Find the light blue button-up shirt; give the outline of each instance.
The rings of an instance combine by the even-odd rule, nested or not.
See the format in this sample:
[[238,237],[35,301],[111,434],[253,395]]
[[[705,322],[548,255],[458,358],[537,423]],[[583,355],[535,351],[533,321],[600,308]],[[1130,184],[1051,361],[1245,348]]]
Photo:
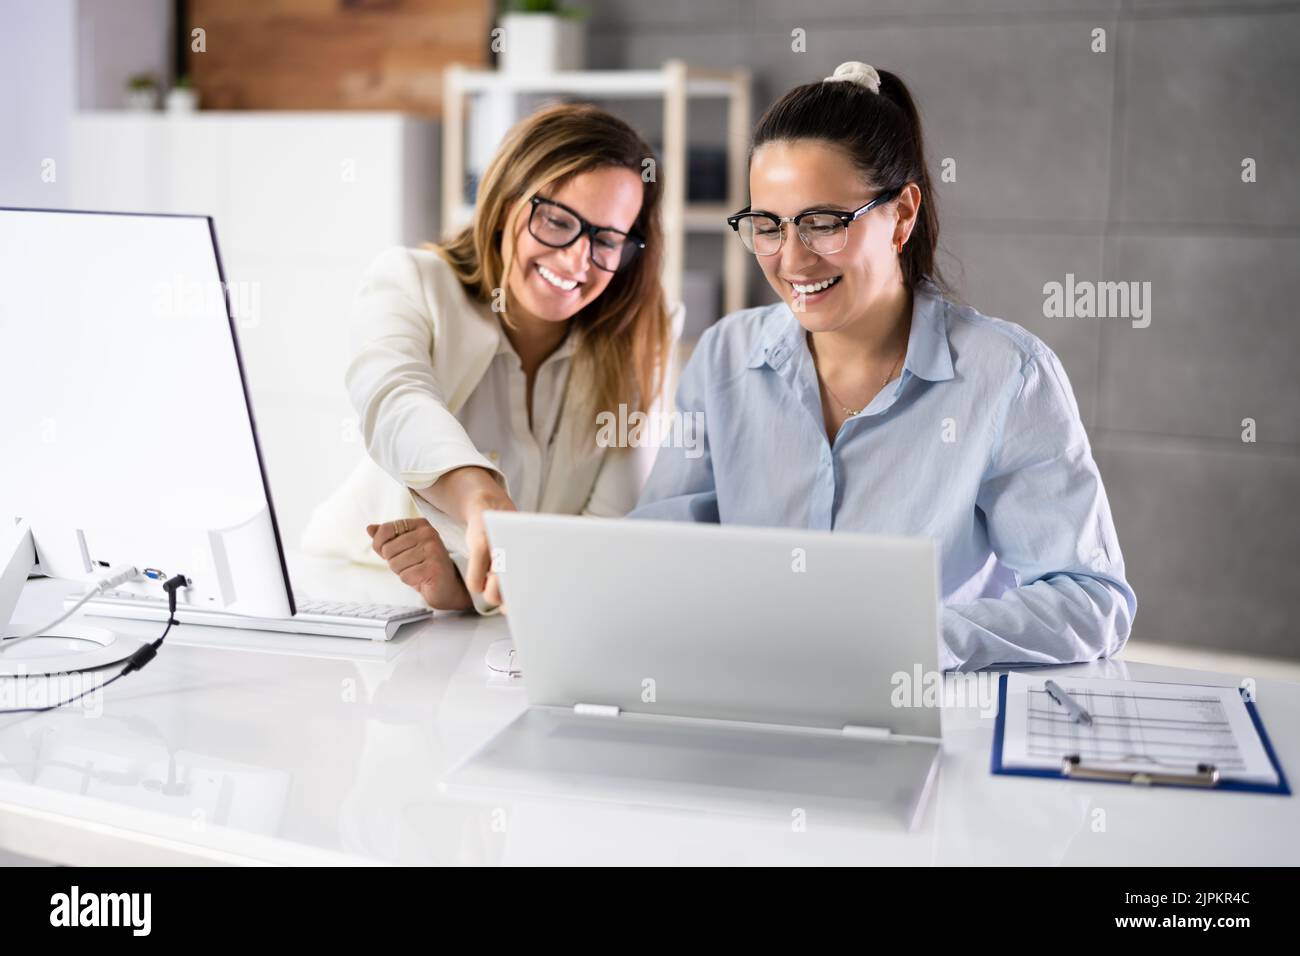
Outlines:
[[914,292],[911,330],[902,373],[827,441],[816,373],[803,329],[785,303],[733,313],[706,331],[681,376],[676,410],[703,423],[704,439],[688,448],[664,444],[633,517],[790,527],[929,537],[938,545],[943,600],[941,666],[968,670],[998,664],[1079,662],[1116,654],[1128,637],[1136,607],[1101,480],[1068,378],[1055,353],[1025,329],[948,301],[928,282]]

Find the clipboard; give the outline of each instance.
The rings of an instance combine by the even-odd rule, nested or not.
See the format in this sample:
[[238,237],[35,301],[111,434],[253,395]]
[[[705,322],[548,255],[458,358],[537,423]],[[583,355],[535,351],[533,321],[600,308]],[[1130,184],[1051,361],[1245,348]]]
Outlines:
[[[1292,792],[1254,703],[1246,694],[1242,694],[1245,707],[1264,750],[1278,778],[1277,785],[1236,780],[1219,776],[1217,772],[1192,775],[1173,775],[1136,771],[1132,773],[1107,771],[1084,772],[1046,769],[1026,767],[1009,768],[1003,765],[1003,745],[1004,741],[1008,674],[1004,673],[999,677],[998,710],[992,748],[991,773],[998,775],[1022,776],[1136,785],[1182,787],[1182,788],[1261,793],[1290,796]],[[1182,779],[1189,776],[1199,778],[1194,782]],[[1076,759],[1074,766],[1080,767]]]

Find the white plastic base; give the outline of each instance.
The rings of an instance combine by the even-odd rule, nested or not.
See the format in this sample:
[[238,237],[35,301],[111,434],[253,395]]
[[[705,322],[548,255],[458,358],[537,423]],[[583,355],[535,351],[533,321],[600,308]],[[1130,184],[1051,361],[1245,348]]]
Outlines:
[[28,575],[36,567],[36,551],[29,523],[21,519],[11,527],[0,526],[0,639],[0,676],[45,676],[93,669],[124,661],[142,645],[140,640],[119,635],[108,629],[69,621],[52,628],[50,633],[7,647],[4,640],[20,636],[23,632],[12,633],[11,618]]
[[[55,627],[52,633],[33,638],[0,653],[0,676],[44,676],[69,673],[103,667],[123,661],[134,653],[144,643],[138,639],[118,634],[108,629],[69,621]],[[6,639],[17,635],[4,634]]]

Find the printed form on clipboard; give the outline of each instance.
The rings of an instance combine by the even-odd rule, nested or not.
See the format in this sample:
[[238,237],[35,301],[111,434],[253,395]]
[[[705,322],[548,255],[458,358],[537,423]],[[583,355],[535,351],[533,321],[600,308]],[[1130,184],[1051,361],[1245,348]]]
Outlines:
[[[1063,777],[1131,783],[1213,787],[1290,794],[1255,707],[1234,687],[1136,681],[1011,672],[1001,677],[999,693],[1000,708],[994,743],[993,768],[994,773]],[[1076,721],[1044,688],[1049,677],[1092,717],[1091,725]]]

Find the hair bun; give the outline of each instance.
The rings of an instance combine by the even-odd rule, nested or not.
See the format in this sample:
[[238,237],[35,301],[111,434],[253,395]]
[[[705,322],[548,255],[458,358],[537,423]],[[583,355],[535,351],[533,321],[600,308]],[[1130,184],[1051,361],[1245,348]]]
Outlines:
[[848,61],[839,65],[831,76],[826,77],[823,82],[852,82],[864,87],[873,93],[879,93],[880,85],[880,77],[877,71],[870,65],[857,61]]

